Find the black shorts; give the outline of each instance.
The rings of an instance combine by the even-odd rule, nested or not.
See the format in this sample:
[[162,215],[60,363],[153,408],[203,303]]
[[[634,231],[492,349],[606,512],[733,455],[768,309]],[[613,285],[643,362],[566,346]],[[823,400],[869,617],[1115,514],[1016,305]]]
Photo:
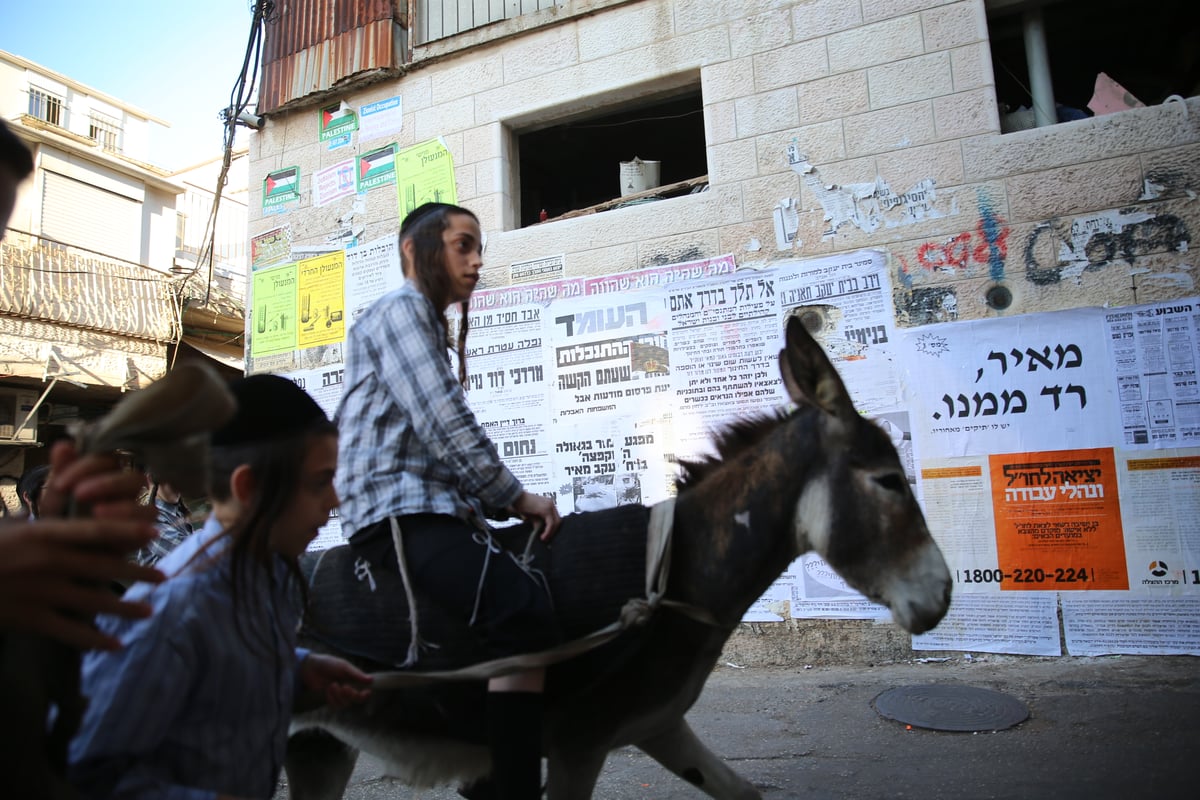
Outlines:
[[[495,658],[545,650],[562,642],[549,593],[540,577],[525,570],[497,540],[464,521],[446,514],[417,514],[398,517],[408,573],[416,592],[469,622],[487,651]],[[398,572],[398,562],[393,544],[390,520],[385,519],[356,532],[350,539],[350,545],[376,567]]]

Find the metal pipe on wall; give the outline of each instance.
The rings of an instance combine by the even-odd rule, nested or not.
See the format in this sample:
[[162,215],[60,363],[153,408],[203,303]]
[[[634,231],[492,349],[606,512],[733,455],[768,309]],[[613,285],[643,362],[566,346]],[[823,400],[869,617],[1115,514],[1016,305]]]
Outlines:
[[1023,33],[1036,127],[1056,124],[1057,120],[1056,106],[1051,77],[1043,16],[1040,8],[1033,8],[1024,12],[1022,16]]

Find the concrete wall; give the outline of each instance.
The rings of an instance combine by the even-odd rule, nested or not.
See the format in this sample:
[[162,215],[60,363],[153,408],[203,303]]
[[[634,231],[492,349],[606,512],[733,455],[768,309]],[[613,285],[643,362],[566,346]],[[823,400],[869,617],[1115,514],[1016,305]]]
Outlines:
[[[442,135],[454,156],[460,202],[478,213],[488,233],[486,286],[505,285],[510,263],[565,252],[568,276],[598,275],[733,252],[742,266],[861,248],[884,248],[890,256],[898,322],[903,326],[1094,305],[1139,303],[1195,294],[1189,242],[1200,221],[1194,190],[1200,182],[1200,98],[1000,136],[983,0],[799,0],[793,3],[764,0],[644,0],[630,3],[567,3],[538,27],[515,19],[463,36],[474,46],[456,51],[454,38],[442,41],[400,79],[349,90],[341,97],[354,106],[401,94],[405,111],[400,147]],[[692,82],[702,87],[710,188],[705,193],[514,230],[514,131],[592,105]],[[295,244],[322,243],[353,213],[365,242],[397,230],[395,192],[369,191],[360,210],[352,211],[353,197],[315,209],[307,192],[314,171],[349,158],[350,148],[331,151],[317,140],[316,108],[274,116],[252,140],[250,186],[258,188],[267,172],[298,163],[305,185],[299,207],[285,216],[262,217],[260,203],[250,204],[250,236],[288,223]],[[836,623],[843,647],[896,654],[906,647],[873,623]],[[794,201],[799,229],[792,247],[777,250],[772,212],[783,199]],[[751,661],[779,651],[756,629],[734,640]],[[1006,308],[988,307],[988,291],[999,285],[1013,298]],[[771,634],[771,642],[800,630],[791,624]]]

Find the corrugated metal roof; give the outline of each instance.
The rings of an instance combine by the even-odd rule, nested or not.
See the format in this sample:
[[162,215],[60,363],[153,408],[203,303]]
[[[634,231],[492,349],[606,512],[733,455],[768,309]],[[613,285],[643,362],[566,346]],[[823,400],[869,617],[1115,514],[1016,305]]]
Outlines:
[[358,73],[400,67],[405,57],[407,0],[291,0],[277,4],[277,16],[266,24],[262,76],[258,100],[258,113],[268,113],[296,100],[331,89],[336,83]]

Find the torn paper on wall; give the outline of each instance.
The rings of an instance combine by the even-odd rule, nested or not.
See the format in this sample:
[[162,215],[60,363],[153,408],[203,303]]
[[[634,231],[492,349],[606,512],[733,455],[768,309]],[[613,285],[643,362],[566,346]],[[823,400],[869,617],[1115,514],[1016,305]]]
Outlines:
[[[1078,218],[1071,222],[1071,241],[1069,245],[1065,242],[1060,245],[1060,263],[1071,265],[1062,270],[1062,278],[1073,277],[1077,279],[1091,262],[1089,250],[1093,244],[1108,251],[1110,242],[1115,243],[1128,228],[1154,220],[1156,215],[1148,212],[1136,211],[1114,210]],[[1120,246],[1111,248],[1119,252]]]
[[931,177],[920,181],[902,194],[897,194],[882,176],[877,175],[874,181],[841,185],[827,185],[821,179],[817,170],[797,148],[794,143],[787,147],[788,164],[801,178],[823,208],[828,225],[822,236],[826,239],[832,237],[841,225],[849,223],[867,233],[872,233],[883,227],[894,227],[913,224],[921,220],[947,216],[935,207],[936,195],[935,182]]
[[796,243],[796,239],[799,223],[796,201],[792,198],[782,198],[773,210],[774,224],[778,250],[784,250],[792,248]]

